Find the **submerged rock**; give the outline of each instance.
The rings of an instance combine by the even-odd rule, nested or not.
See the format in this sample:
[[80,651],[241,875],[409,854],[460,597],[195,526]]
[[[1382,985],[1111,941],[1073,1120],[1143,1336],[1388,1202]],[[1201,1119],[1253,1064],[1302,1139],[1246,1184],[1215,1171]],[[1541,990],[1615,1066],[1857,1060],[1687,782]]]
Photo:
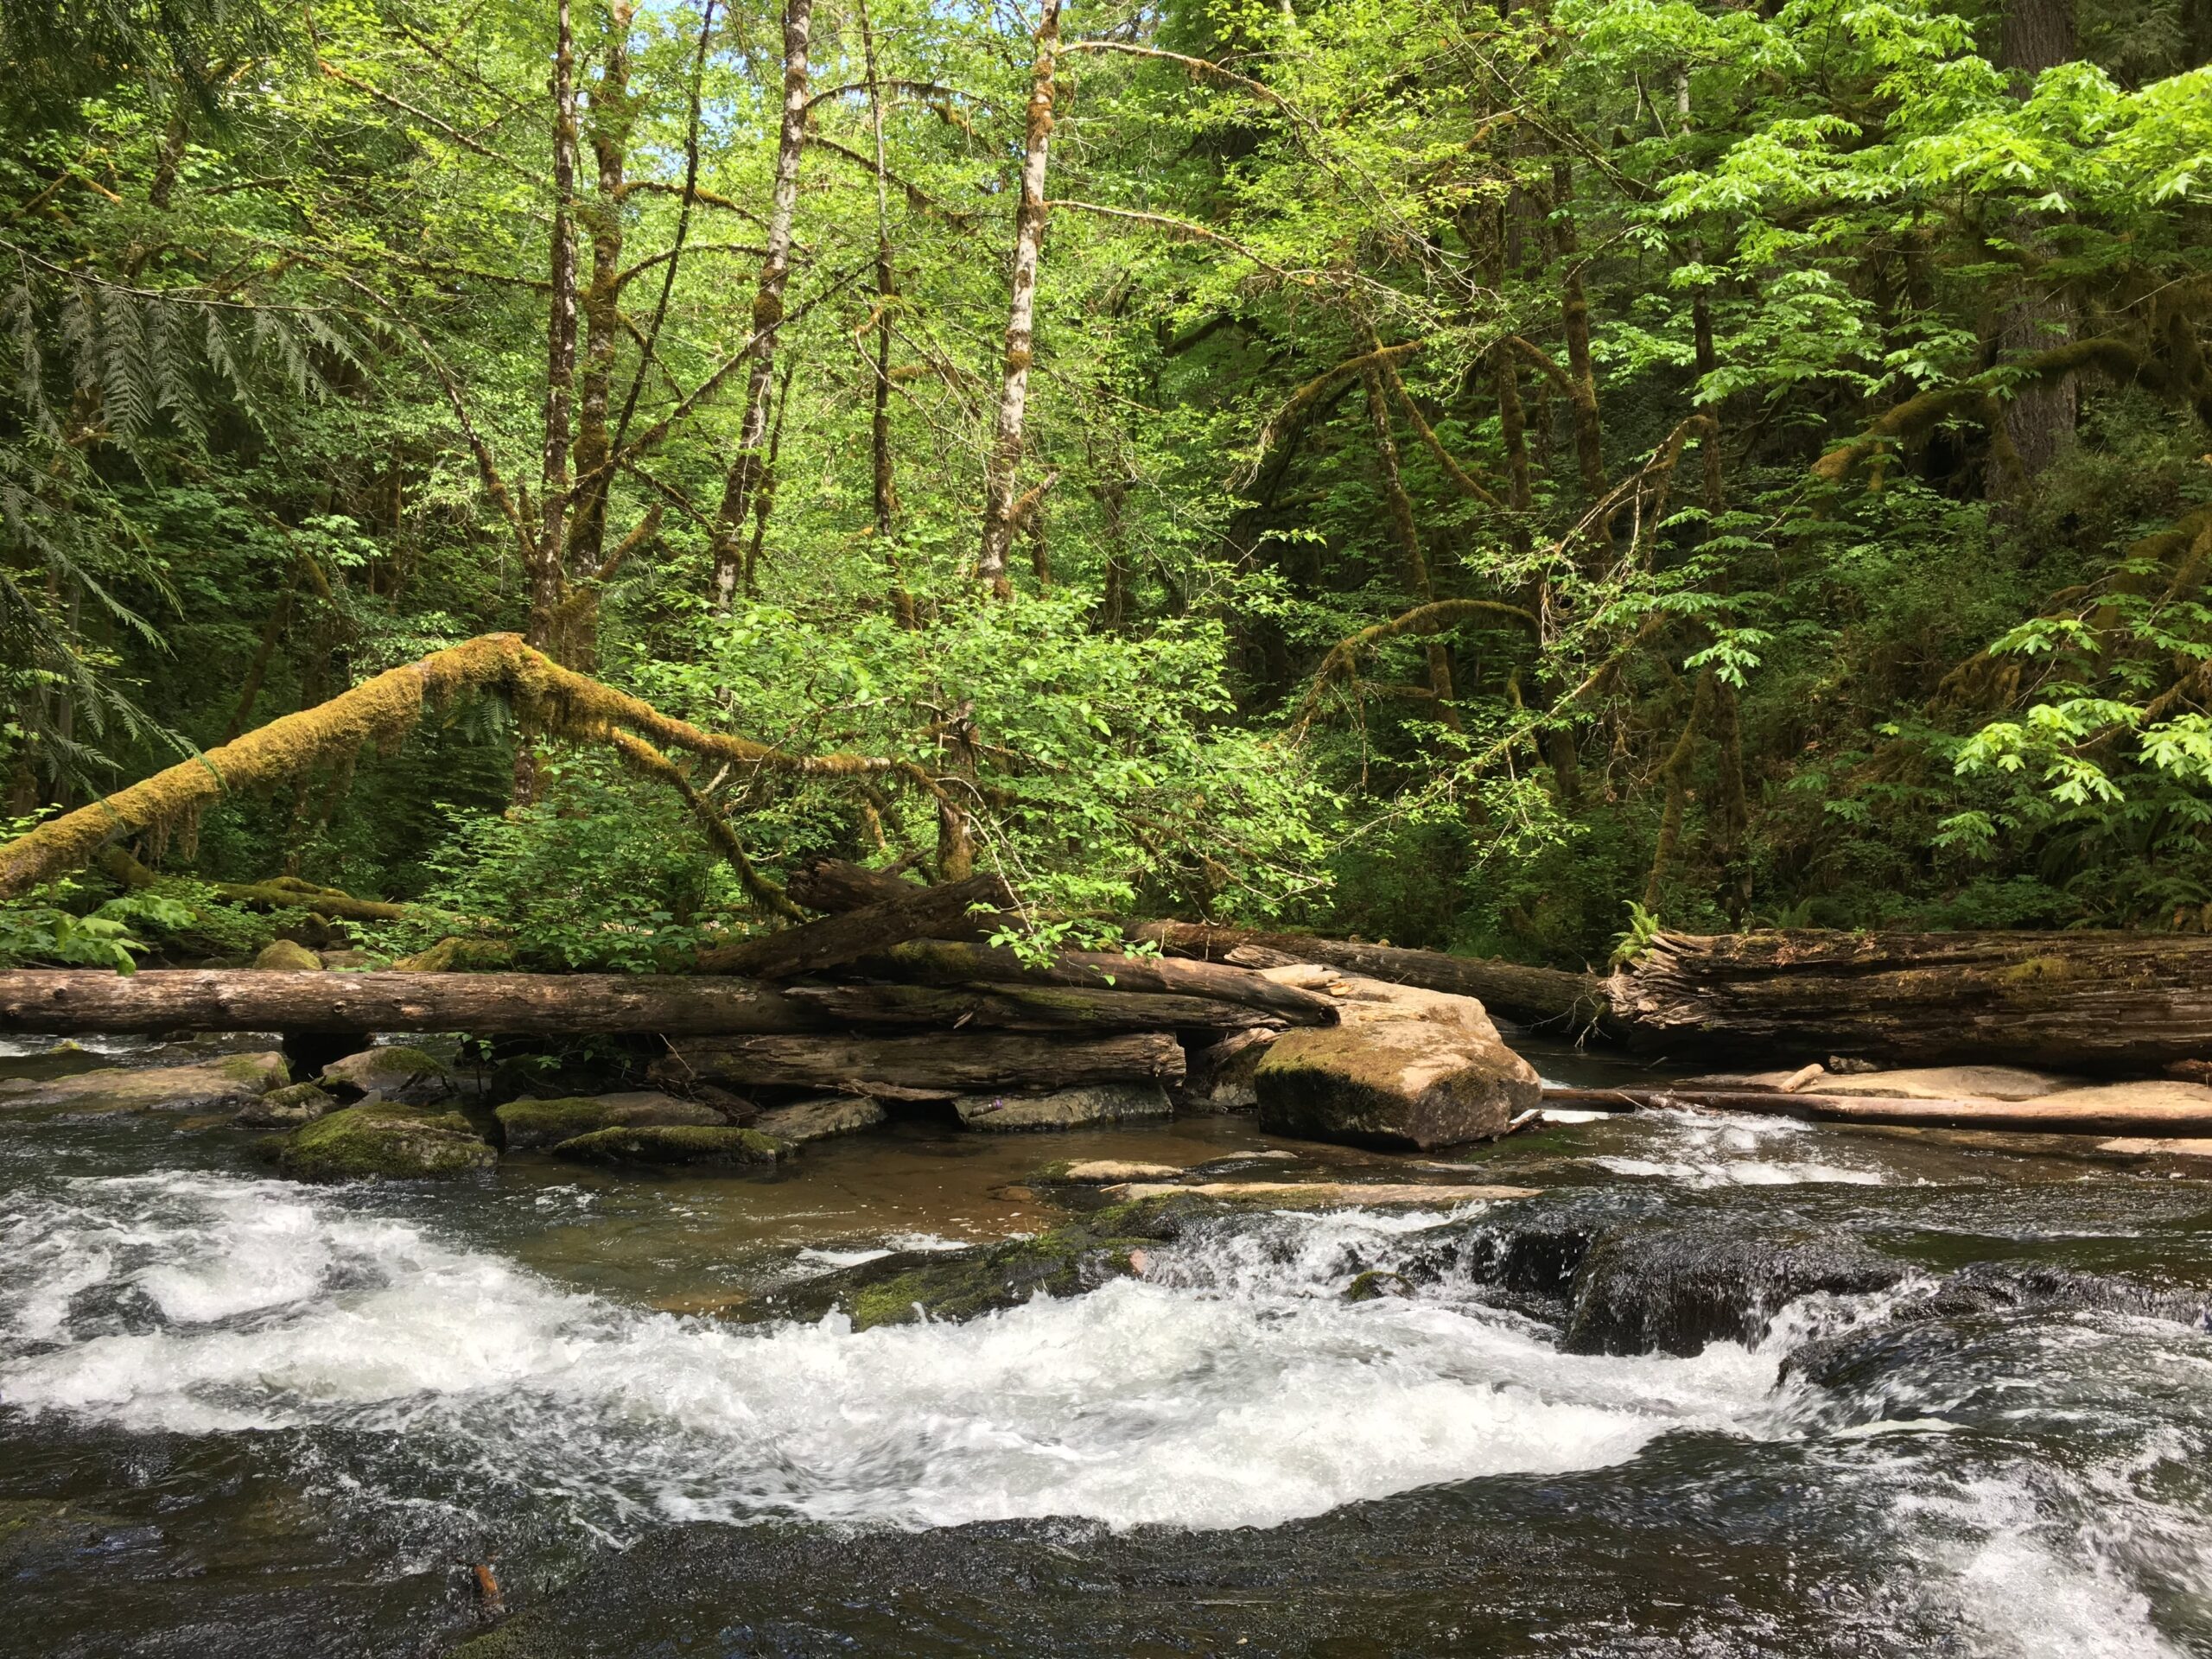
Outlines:
[[1108,1185],[1136,1181],[1171,1181],[1185,1173],[1181,1166],[1113,1160],[1056,1160],[1039,1168],[1029,1179],[1032,1185]]
[[1585,1255],[1574,1282],[1573,1308],[1560,1346],[1569,1352],[1630,1355],[1658,1351],[1690,1357],[1717,1339],[1754,1343],[1787,1303],[1814,1293],[1864,1294],[1893,1287],[1905,1277],[1907,1268],[1849,1238],[1794,1234],[1745,1235],[1726,1223],[1623,1227],[1598,1239]]
[[553,1156],[578,1161],[619,1165],[673,1165],[713,1166],[772,1166],[789,1158],[797,1148],[756,1130],[722,1124],[718,1126],[679,1125],[606,1128],[565,1141],[553,1147]]
[[1452,1206],[1465,1203],[1512,1200],[1540,1196],[1541,1189],[1488,1185],[1429,1185],[1399,1183],[1224,1181],[1183,1185],[1137,1181],[1107,1187],[1106,1197],[1121,1201],[1136,1201],[1185,1193],[1233,1204],[1258,1204],[1277,1208]]
[[1139,1271],[1143,1249],[1178,1233],[1189,1214],[1152,1203],[1115,1205],[1040,1235],[953,1252],[901,1252],[789,1287],[769,1299],[764,1311],[789,1317],[815,1318],[833,1308],[847,1312],[856,1329],[931,1319],[958,1322],[1017,1306],[1037,1296],[1071,1297]]
[[199,1111],[242,1105],[289,1083],[289,1071],[281,1054],[271,1052],[255,1055],[236,1055],[187,1065],[152,1068],[108,1067],[48,1080],[0,1079],[0,1109],[60,1109],[85,1112]]
[[726,1126],[727,1119],[713,1108],[655,1091],[635,1091],[597,1096],[511,1101],[497,1108],[495,1115],[505,1146],[510,1150],[547,1149],[598,1130],[620,1127]]
[[454,1078],[440,1061],[420,1048],[401,1045],[372,1047],[324,1065],[321,1080],[326,1087],[341,1095],[373,1097],[400,1103],[427,1104],[452,1098],[458,1092]]
[[270,1153],[279,1172],[295,1179],[330,1182],[364,1179],[451,1179],[494,1166],[498,1154],[459,1112],[378,1101],[371,1101],[334,1111],[276,1141]]
[[242,1127],[270,1128],[294,1127],[313,1122],[339,1108],[338,1101],[315,1084],[304,1083],[276,1089],[241,1108],[232,1120]]
[[1503,1134],[1514,1116],[1541,1105],[1541,1083],[1534,1069],[1503,1044],[1479,1001],[1346,975],[1331,981],[1330,990],[1339,998],[1340,1023],[1333,1027],[1300,1027],[1284,1033],[1267,1048],[1253,1075],[1261,1124],[1274,1133],[1348,1144],[1425,1150],[1494,1138]]
[[325,964],[315,952],[291,939],[276,939],[258,953],[251,965],[253,969],[266,971],[322,971]]
[[753,1127],[771,1137],[798,1145],[819,1140],[875,1128],[888,1120],[885,1109],[874,1100],[858,1096],[824,1096],[760,1112],[753,1121]]
[[1068,1089],[1041,1096],[974,1095],[959,1096],[953,1103],[963,1126],[976,1130],[1002,1131],[1058,1129],[1170,1116],[1173,1108],[1165,1091],[1156,1084],[1109,1084]]

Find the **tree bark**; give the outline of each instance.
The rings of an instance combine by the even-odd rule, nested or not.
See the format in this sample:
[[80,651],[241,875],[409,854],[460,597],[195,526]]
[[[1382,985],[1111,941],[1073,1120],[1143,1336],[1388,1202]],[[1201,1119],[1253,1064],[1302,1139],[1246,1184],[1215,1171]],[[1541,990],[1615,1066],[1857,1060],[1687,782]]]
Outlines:
[[988,907],[990,925],[996,925],[996,912],[1012,904],[1012,895],[1002,878],[992,873],[937,887],[917,887],[870,906],[701,953],[698,964],[701,972],[740,974],[766,979],[781,979],[846,963],[912,939],[958,932],[979,925],[969,912],[978,906]]
[[906,983],[794,986],[788,994],[792,1001],[840,1026],[928,1026],[950,1030],[975,1027],[1036,1031],[1225,1031],[1280,1024],[1278,1018],[1249,1007],[1201,996],[1083,987],[989,983],[950,988]]
[[1011,595],[1007,564],[1015,529],[1014,509],[1023,447],[1029,373],[1033,356],[1034,300],[1041,244],[1048,214],[1045,194],[1050,134],[1053,125],[1053,80],[1059,28],[1059,0],[1045,0],[1027,111],[1002,383],[992,446],[987,460],[986,497],[976,572],[976,579],[1001,598]]
[[[1363,372],[1362,378],[1386,505],[1400,548],[1406,588],[1420,604],[1433,604],[1437,597],[1421,545],[1389,420],[1389,406],[1381,374],[1372,367]],[[1451,700],[1455,695],[1448,654],[1441,639],[1432,637],[1426,644],[1428,684],[1434,699],[1438,719],[1456,730],[1461,723]]]
[[800,868],[790,876],[785,891],[794,902],[815,911],[840,914],[889,900],[906,899],[926,890],[920,885],[887,871],[874,870],[842,859],[821,858]]
[[2105,1135],[2196,1136],[2212,1132],[2212,1105],[2157,1103],[2093,1108],[2065,1103],[1781,1093],[1777,1090],[1722,1090],[1663,1086],[1592,1089],[1546,1087],[1543,1096],[1546,1105],[1608,1111],[1699,1108],[1820,1122],[1892,1127]]
[[307,1030],[363,1033],[461,1031],[482,1036],[645,1033],[698,1036],[806,1031],[823,1023],[816,1014],[773,988],[739,980],[667,976],[149,969],[124,976],[102,969],[0,971],[0,1031],[41,1033]]
[[715,609],[726,613],[731,608],[743,569],[742,538],[753,493],[760,484],[777,329],[783,317],[799,169],[805,143],[812,0],[787,0],[784,14],[784,98],[765,257],[753,302],[747,400],[737,454],[728,471],[713,538]]
[[1159,943],[1164,949],[1204,957],[1220,957],[1238,948],[1253,947],[1382,980],[1478,999],[1491,1012],[1525,1024],[1611,1028],[1612,1024],[1605,982],[1591,976],[1494,960],[1456,957],[1444,953],[1181,922],[1152,922],[1132,930],[1136,937]]
[[1126,957],[1113,953],[1061,952],[1046,965],[1030,964],[1009,949],[932,938],[904,944],[861,963],[863,970],[885,977],[936,983],[1020,982],[1200,997],[1249,1007],[1299,1025],[1331,1025],[1338,1022],[1335,1003],[1325,996],[1275,982],[1260,974],[1222,963]]
[[677,1041],[650,1069],[652,1078],[665,1083],[705,1080],[734,1084],[949,1094],[1020,1088],[1050,1090],[1121,1081],[1179,1082],[1184,1073],[1183,1049],[1172,1035],[1156,1032],[1082,1039],[1055,1033],[959,1033],[887,1038],[842,1037],[820,1034]]
[[2212,937],[2113,932],[1872,934],[1781,931],[1714,938],[1662,933],[1646,953],[1606,983],[1615,1012],[1640,1046],[1681,1052],[1703,1047],[1836,1052],[1905,1063],[1984,1061],[2090,1071],[2154,1071],[2168,1062],[2212,1054]]

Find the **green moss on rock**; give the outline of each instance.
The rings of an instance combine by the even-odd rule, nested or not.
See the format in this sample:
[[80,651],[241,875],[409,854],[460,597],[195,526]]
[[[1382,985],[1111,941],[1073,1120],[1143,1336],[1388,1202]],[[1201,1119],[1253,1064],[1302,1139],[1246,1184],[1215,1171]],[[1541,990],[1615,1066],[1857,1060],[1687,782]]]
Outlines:
[[586,1162],[621,1165],[638,1164],[718,1166],[772,1166],[791,1156],[796,1148],[758,1131],[726,1125],[714,1127],[690,1125],[617,1127],[601,1129],[558,1143],[552,1150],[556,1157]]
[[496,1116],[503,1142],[511,1150],[547,1148],[604,1129],[626,1127],[673,1126],[723,1127],[728,1120],[711,1108],[654,1091],[510,1101],[497,1109]]
[[289,939],[277,939],[271,942],[258,953],[251,966],[256,969],[268,971],[322,971],[324,964],[316,954],[302,944]]
[[459,1112],[372,1102],[332,1113],[276,1141],[270,1153],[280,1173],[295,1179],[332,1182],[366,1179],[453,1179],[494,1166],[498,1154]]
[[340,1103],[314,1083],[302,1083],[275,1090],[240,1108],[233,1120],[241,1126],[256,1128],[291,1128],[312,1122],[337,1109]]

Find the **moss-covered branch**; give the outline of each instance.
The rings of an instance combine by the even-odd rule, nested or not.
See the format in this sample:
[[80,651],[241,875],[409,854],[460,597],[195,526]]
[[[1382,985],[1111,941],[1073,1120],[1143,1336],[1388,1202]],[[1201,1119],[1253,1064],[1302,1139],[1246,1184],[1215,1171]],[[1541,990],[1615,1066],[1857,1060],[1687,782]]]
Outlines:
[[232,791],[264,790],[294,780],[320,764],[349,760],[368,745],[391,749],[414,728],[424,710],[470,692],[504,697],[538,731],[574,741],[610,741],[618,730],[742,766],[798,774],[862,778],[906,770],[893,761],[854,754],[799,756],[744,738],[702,730],[586,676],[562,668],[514,633],[480,636],[384,673],[324,703],[283,718],[48,823],[0,848],[0,899],[86,865],[118,836],[189,822],[202,809]]

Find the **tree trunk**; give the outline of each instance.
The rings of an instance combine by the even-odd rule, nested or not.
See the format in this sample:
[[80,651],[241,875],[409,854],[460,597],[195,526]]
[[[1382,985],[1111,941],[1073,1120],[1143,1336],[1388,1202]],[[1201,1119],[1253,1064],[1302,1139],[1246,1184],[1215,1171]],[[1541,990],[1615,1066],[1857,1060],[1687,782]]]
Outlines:
[[1027,113],[1003,375],[992,446],[987,460],[986,498],[976,577],[1000,598],[1011,594],[1007,564],[1015,529],[1014,509],[1023,448],[1028,378],[1033,359],[1035,288],[1042,239],[1047,218],[1045,191],[1050,134],[1053,125],[1053,79],[1059,27],[1059,0],[1045,0]]
[[927,889],[890,872],[870,869],[844,860],[823,858],[800,868],[790,876],[785,891],[793,901],[811,910],[839,914],[891,900],[908,899]]
[[1614,1009],[1639,1046],[1681,1052],[1700,1047],[1847,1054],[1904,1063],[1992,1062],[2092,1071],[2153,1071],[2167,1062],[2212,1055],[2212,937],[2113,932],[1868,934],[1782,931],[1716,937],[1662,934],[1643,956],[1607,982]]
[[[1389,406],[1381,374],[1370,367],[1362,376],[1385,503],[1401,551],[1405,587],[1419,604],[1434,603],[1435,591],[1421,543],[1389,421]],[[1456,731],[1461,723],[1452,703],[1454,690],[1448,654],[1441,639],[1431,638],[1426,646],[1428,681],[1439,719]]]
[[927,983],[1001,982],[1009,981],[1192,996],[1245,1006],[1299,1025],[1332,1025],[1338,1021],[1336,1005],[1327,997],[1276,982],[1258,973],[1222,963],[1126,957],[1111,953],[1061,952],[1046,965],[1030,964],[1009,949],[930,938],[901,945],[860,964],[869,974]]
[[1444,953],[1179,922],[1153,922],[1133,930],[1136,937],[1159,943],[1164,949],[1216,959],[1240,948],[1255,948],[1393,982],[1477,998],[1493,1013],[1525,1024],[1611,1027],[1605,982],[1591,976],[1494,960],[1456,957]]
[[1542,1099],[1549,1106],[1609,1111],[1697,1108],[1812,1121],[1890,1127],[2131,1136],[2201,1136],[2212,1133],[2212,1103],[2093,1106],[2064,1102],[1943,1099],[1656,1086],[1599,1089],[1546,1087]]
[[0,1031],[41,1033],[308,1030],[361,1033],[459,1031],[480,1035],[664,1034],[699,1036],[807,1031],[823,1023],[817,1015],[772,988],[740,980],[667,976],[149,969],[125,976],[101,969],[0,971]]
[[765,258],[753,301],[747,399],[737,454],[728,471],[713,538],[715,609],[726,613],[731,608],[743,569],[742,539],[753,493],[760,483],[777,328],[783,317],[799,170],[805,139],[812,0],[787,0],[784,14],[785,73],[783,105]]
[[998,912],[1012,904],[1012,896],[1003,879],[992,873],[937,887],[916,887],[870,906],[701,953],[698,964],[701,972],[739,974],[766,979],[782,979],[848,963],[912,939],[958,932],[978,925],[970,911],[986,906],[990,925],[996,925]]
[[1243,1006],[1198,996],[1083,987],[995,984],[946,988],[906,983],[795,986],[787,994],[793,1001],[839,1026],[925,1026],[952,1030],[969,1027],[1040,1031],[1225,1031],[1280,1024],[1275,1017]]
[[885,1039],[818,1034],[677,1041],[651,1068],[651,1076],[664,1084],[703,1080],[741,1085],[790,1086],[870,1092],[948,1095],[1002,1089],[1055,1090],[1101,1083],[1138,1081],[1179,1082],[1185,1071],[1182,1048],[1172,1035],[1156,1032],[1083,1039],[1054,1033],[958,1032]]

